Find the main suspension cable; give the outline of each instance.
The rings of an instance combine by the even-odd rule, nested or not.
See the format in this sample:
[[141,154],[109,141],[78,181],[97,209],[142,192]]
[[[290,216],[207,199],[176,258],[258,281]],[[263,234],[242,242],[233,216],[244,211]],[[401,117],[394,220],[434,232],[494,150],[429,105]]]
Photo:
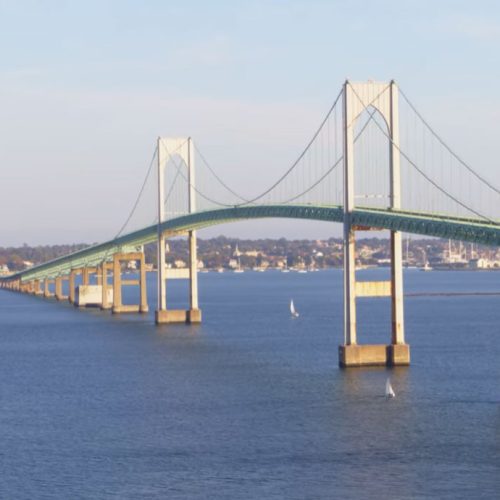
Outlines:
[[243,197],[228,186],[220,177],[210,165],[200,150],[196,145],[196,143],[193,143],[196,151],[199,155],[203,162],[216,179],[225,189],[245,203],[250,203],[245,197]]
[[341,90],[318,128],[304,149],[299,156],[287,171],[272,185],[261,194],[249,200],[245,203],[239,204],[234,206],[241,206],[247,204],[253,203],[258,200],[262,198],[270,192],[277,186],[292,172],[302,159],[310,148],[313,143],[319,134],[335,108],[339,100],[343,93],[342,88]]
[[419,112],[406,95],[400,87],[399,91],[407,103],[423,123],[434,136],[447,151],[463,166],[479,180],[496,193],[500,195],[500,190],[496,187],[489,181],[482,176],[477,172],[467,163],[452,150],[424,118]]
[[[441,192],[446,196],[467,210],[481,218],[489,222],[495,224],[499,223],[489,217],[482,214],[464,203],[454,196],[450,194],[443,188],[438,184],[423,171],[418,166],[414,161],[410,159],[408,155],[403,151],[401,149],[398,144],[396,144],[384,128],[374,119],[374,122],[382,133],[383,133],[390,142],[411,165],[429,182]],[[351,90],[363,106],[365,106],[362,100],[353,87],[351,85]]]
[[[321,177],[305,190],[299,194],[280,203],[282,204],[286,204],[296,200],[309,192],[322,182],[329,174],[337,168],[340,163],[344,158],[344,155],[341,155],[337,160]],[[356,143],[364,131],[367,127],[371,120],[375,121],[374,116],[377,111],[375,108],[373,111],[369,112],[369,116],[365,123],[361,129],[356,135],[353,142]]]
[[141,198],[146,185],[148,179],[151,173],[153,165],[154,165],[154,161],[158,152],[158,147],[156,146],[152,157],[145,177],[141,187],[135,201],[133,206],[127,218],[122,226],[115,236],[114,239],[118,238],[122,233],[130,221],[138,205]]

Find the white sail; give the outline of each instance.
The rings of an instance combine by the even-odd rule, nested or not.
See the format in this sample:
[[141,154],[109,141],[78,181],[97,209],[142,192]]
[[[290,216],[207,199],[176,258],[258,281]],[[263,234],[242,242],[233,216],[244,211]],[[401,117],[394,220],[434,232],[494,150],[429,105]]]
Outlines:
[[293,299],[292,299],[290,303],[290,311],[292,316],[294,317],[298,317],[299,315],[299,314],[296,310],[294,306]]
[[395,394],[389,379],[388,377],[386,383],[385,394],[386,398],[391,398],[395,397]]

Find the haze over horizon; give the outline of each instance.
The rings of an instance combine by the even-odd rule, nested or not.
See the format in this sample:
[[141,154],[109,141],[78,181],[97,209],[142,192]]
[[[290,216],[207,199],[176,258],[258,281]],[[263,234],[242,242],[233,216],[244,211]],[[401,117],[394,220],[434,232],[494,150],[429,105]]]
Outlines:
[[[284,1],[241,3],[217,1],[209,3],[190,1],[177,5],[156,1],[137,2],[17,2],[0,0],[0,167],[2,183],[1,199],[0,246],[102,241],[113,237],[133,205],[153,152],[157,136],[191,136],[217,172],[232,187],[252,197],[277,179],[293,162],[327,111],[346,77],[355,80],[397,80],[429,122],[461,156],[499,186],[500,174],[495,157],[500,113],[500,98],[496,89],[500,71],[500,6],[494,1],[467,2],[395,1],[368,2]],[[199,236],[317,238],[340,236],[341,226],[327,223],[271,220],[245,222],[203,230]]]

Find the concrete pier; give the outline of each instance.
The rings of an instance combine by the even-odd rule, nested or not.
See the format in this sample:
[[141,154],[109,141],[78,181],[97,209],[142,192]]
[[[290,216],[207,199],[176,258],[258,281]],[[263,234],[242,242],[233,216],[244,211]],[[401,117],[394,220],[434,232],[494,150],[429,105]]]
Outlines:
[[[102,285],[80,285],[76,287],[75,300],[75,306],[80,307],[102,307],[102,300],[103,296]],[[107,290],[107,301],[109,302],[113,300],[113,290],[109,288]]]
[[[114,314],[125,313],[131,313],[136,312],[145,313],[149,310],[147,302],[146,280],[145,259],[143,252],[133,252],[131,253],[116,253],[113,257],[113,302],[112,311]],[[140,289],[140,300],[139,304],[129,305],[122,304],[122,286],[139,285]],[[134,260],[139,262],[139,280],[122,280],[121,267],[121,262],[128,262]]]

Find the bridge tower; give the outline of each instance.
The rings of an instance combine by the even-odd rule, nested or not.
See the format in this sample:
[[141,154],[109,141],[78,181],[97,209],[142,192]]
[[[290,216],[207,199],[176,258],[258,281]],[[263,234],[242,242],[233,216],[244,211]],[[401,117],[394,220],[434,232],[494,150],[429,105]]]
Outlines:
[[[366,108],[373,108],[385,119],[389,138],[389,162],[390,196],[389,209],[399,209],[401,204],[400,158],[399,147],[398,86],[393,82],[355,82],[345,81],[343,88],[344,209],[344,344],[339,347],[339,363],[341,367],[377,365],[408,365],[410,361],[409,346],[405,343],[404,332],[402,254],[402,240],[400,231],[390,231],[391,263],[391,281],[373,282],[357,282],[355,272],[355,232],[366,228],[357,225],[354,215],[355,202],[354,181],[355,169],[354,146],[354,126],[357,119]],[[391,297],[392,321],[391,343],[387,345],[357,344],[356,311],[356,297],[382,297]]]
[[196,201],[194,155],[193,143],[191,138],[158,138],[157,150],[158,166],[158,305],[155,316],[156,324],[169,323],[201,323],[201,312],[198,301],[197,252],[197,245],[196,230],[187,231],[189,251],[189,310],[179,310],[167,309],[166,288],[168,273],[165,263],[165,246],[167,234],[161,229],[161,225],[165,220],[165,169],[170,158],[174,155],[180,158],[182,164],[179,168],[186,168],[186,172],[188,195],[188,213],[196,212]]

